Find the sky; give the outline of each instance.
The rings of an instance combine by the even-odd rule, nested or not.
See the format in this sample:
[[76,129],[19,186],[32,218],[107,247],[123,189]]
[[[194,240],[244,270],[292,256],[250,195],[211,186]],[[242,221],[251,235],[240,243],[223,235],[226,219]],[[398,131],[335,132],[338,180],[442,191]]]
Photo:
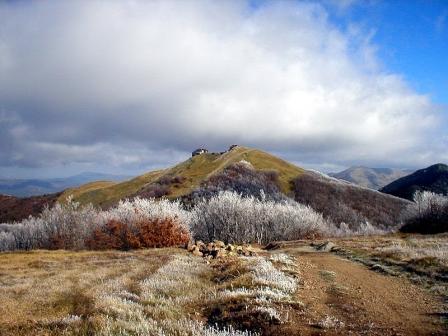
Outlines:
[[133,175],[186,160],[195,148],[204,147],[220,152],[235,143],[271,152],[304,167],[329,172],[353,166],[420,168],[439,162],[448,162],[448,1],[399,1],[361,0],[281,1],[248,0],[222,1],[183,0],[175,1],[75,1],[4,1],[0,1],[0,177],[15,178],[67,176],[87,171]]

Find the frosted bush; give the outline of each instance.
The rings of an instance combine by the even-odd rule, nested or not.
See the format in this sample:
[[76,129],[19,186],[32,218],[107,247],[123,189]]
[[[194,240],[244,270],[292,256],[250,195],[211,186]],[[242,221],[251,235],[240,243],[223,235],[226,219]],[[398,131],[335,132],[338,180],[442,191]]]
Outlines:
[[41,248],[48,249],[60,248],[69,249],[85,249],[87,241],[92,238],[93,232],[99,228],[103,227],[111,220],[115,220],[130,226],[130,227],[142,220],[154,220],[173,219],[184,228],[186,232],[190,232],[189,225],[192,213],[182,209],[180,203],[166,200],[144,199],[137,198],[132,200],[121,201],[117,206],[106,211],[99,210],[90,205],[81,207],[80,204],[69,199],[64,204],[58,203],[53,207],[45,209],[39,217],[30,217],[18,223],[8,224],[0,224],[0,251],[23,250],[37,249]]
[[173,202],[166,199],[162,199],[158,200],[154,199],[148,199],[134,198],[136,199],[120,201],[117,206],[104,213],[105,217],[110,220],[117,220],[124,223],[129,224],[135,223],[143,220],[168,219],[175,219],[185,228],[189,231],[189,224],[191,216],[191,213],[183,209],[181,205],[177,200]]
[[382,235],[396,231],[392,228],[389,228],[388,230],[373,226],[367,220],[366,222],[362,222],[358,224],[358,226],[350,228],[349,225],[345,223],[341,223],[338,227],[334,227],[332,235],[341,237],[356,236]]
[[191,225],[196,238],[208,241],[219,239],[229,243],[240,242],[250,242],[265,243],[276,240],[289,240],[330,233],[329,223],[318,213],[309,207],[292,201],[278,203],[273,201],[259,200],[253,197],[243,197],[234,192],[226,191],[205,200],[200,201],[193,210]]
[[448,196],[439,195],[428,191],[417,191],[414,195],[414,203],[407,207],[404,217],[404,224],[400,231],[408,232],[429,233],[439,233],[448,231]]
[[10,251],[15,249],[16,243],[15,238],[13,234],[9,232],[0,232],[0,250],[1,252],[6,251]]
[[0,225],[0,250],[25,250],[43,248],[58,248],[81,249],[85,247],[84,242],[99,225],[103,225],[104,221],[97,210],[90,205],[85,207],[79,207],[79,203],[74,202],[70,199],[64,204],[57,203],[52,209],[46,208],[38,218],[30,217],[23,220],[19,223]]

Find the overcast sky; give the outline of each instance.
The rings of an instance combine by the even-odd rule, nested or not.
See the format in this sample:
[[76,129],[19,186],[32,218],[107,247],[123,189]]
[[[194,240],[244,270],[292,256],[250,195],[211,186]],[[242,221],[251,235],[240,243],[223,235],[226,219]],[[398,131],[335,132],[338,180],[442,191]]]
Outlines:
[[235,143],[271,151],[298,164],[327,171],[337,170],[352,165],[419,168],[434,163],[448,161],[447,110],[448,9],[447,1],[359,1],[350,0],[313,2],[277,1],[41,1],[4,1],[0,3],[0,176],[9,177],[65,176],[84,171],[94,171],[133,174],[172,164],[187,158],[192,150],[200,146],[220,151]]

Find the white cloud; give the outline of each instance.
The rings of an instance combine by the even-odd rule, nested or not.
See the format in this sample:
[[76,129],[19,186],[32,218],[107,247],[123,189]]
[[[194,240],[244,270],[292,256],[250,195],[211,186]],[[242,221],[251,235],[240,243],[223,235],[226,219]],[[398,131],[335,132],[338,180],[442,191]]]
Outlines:
[[[427,139],[440,121],[429,98],[415,93],[399,75],[385,72],[377,58],[370,33],[355,28],[345,32],[331,25],[324,7],[311,3],[279,2],[267,3],[254,10],[244,1],[40,1],[0,4],[0,109],[16,116],[14,128],[0,119],[0,128],[7,127],[0,139],[11,145],[3,149],[2,162],[5,166],[26,164],[39,166],[110,160],[119,165],[140,165],[150,162],[146,152],[173,151],[180,155],[200,144],[220,149],[230,143],[246,144],[284,153],[296,161],[346,163],[355,161],[390,164],[423,165],[447,154],[436,152],[428,156]],[[121,160],[114,152],[126,153]]]

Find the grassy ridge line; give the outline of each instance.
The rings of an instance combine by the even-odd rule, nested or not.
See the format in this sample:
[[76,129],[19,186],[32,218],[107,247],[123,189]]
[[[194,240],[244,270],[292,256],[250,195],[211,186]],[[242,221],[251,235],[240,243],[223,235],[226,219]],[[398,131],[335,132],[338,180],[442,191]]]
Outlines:
[[61,195],[58,199],[60,201],[66,200],[68,196],[72,195],[72,197],[76,198],[85,193],[90,191],[109,187],[114,185],[118,183],[119,182],[107,181],[94,181],[96,182],[92,182],[84,184],[78,187],[74,187],[66,189]]
[[74,196],[74,200],[83,204],[93,203],[93,205],[105,207],[112,205],[117,201],[123,198],[125,198],[137,192],[143,185],[156,181],[163,174],[163,170],[157,170],[159,171],[150,172],[127,181],[102,188],[90,189],[86,190],[84,185],[64,195],[64,201],[67,196],[72,195]]
[[63,194],[60,199],[63,200],[69,195],[73,195],[74,199],[82,204],[90,203],[105,207],[109,206],[121,199],[128,197],[137,193],[143,188],[155,182],[164,176],[179,176],[184,178],[184,182],[176,186],[170,190],[169,198],[176,198],[188,194],[196,188],[204,181],[213,175],[221,171],[231,164],[244,160],[250,162],[255,168],[260,170],[271,169],[278,171],[281,190],[286,194],[292,191],[290,183],[292,179],[303,173],[303,169],[296,166],[265,152],[258,150],[240,146],[222,154],[216,153],[211,153],[199,155],[191,158],[171,168],[151,172],[122,183],[115,183],[112,185],[103,185],[91,186],[85,185],[78,188],[71,189]]

